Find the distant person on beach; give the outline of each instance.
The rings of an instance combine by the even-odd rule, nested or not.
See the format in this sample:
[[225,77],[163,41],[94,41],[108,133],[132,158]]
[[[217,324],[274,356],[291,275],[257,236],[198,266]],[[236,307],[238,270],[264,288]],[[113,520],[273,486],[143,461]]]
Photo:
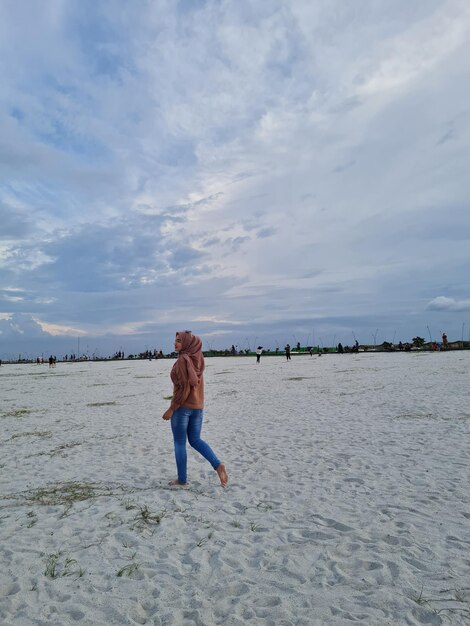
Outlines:
[[337,348],[337,352],[343,354],[344,352],[344,350],[341,342],[339,342]]
[[290,345],[288,342],[285,347],[285,350],[286,360],[291,360],[291,350]]
[[445,331],[442,335],[442,341],[443,349],[447,349],[448,345],[448,339],[446,334]]
[[173,396],[170,406],[162,416],[164,420],[171,420],[178,479],[170,481],[170,485],[184,486],[188,484],[187,479],[187,462],[186,441],[208,461],[217,473],[222,487],[226,486],[228,478],[224,464],[220,461],[207,443],[200,438],[203,419],[204,393],[203,373],[205,366],[201,339],[189,331],[176,332],[174,350],[179,354],[170,374],[173,385]]
[[260,358],[262,354],[263,350],[262,346],[258,346],[256,350],[256,363],[260,363]]

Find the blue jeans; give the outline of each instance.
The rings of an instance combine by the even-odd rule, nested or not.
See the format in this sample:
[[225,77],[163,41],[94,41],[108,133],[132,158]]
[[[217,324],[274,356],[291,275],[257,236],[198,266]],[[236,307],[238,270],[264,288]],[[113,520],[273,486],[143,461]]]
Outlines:
[[215,470],[221,464],[219,460],[207,443],[200,438],[203,418],[203,409],[194,409],[181,407],[172,414],[171,423],[174,441],[175,456],[179,482],[183,483],[187,483],[187,466],[186,437],[191,446],[203,456],[212,466]]

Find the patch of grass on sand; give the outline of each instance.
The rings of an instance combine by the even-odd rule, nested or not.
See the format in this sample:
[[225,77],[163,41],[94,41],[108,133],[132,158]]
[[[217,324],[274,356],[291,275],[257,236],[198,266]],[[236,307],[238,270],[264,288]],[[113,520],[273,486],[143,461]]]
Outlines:
[[431,611],[437,615],[447,613],[459,615],[465,618],[470,618],[470,610],[469,606],[470,600],[470,588],[456,589],[448,589],[440,591],[438,597],[425,597],[423,593],[424,588],[422,585],[421,592],[410,595],[411,599],[419,605],[428,607]]
[[30,511],[26,514],[29,519],[27,526],[29,528],[33,527],[37,522],[38,521],[37,514],[34,512],[36,511]]
[[312,378],[313,377],[306,377],[300,376],[298,377],[293,377],[287,378],[287,380],[292,381],[300,381]]
[[213,531],[210,531],[207,536],[200,539],[196,544],[197,547],[202,547],[209,542],[209,541],[213,536]]
[[255,506],[259,509],[266,512],[273,509],[273,505],[270,502],[266,501],[261,501]]
[[164,396],[163,399],[166,400],[172,400],[173,396],[171,395],[169,396]]
[[160,524],[161,520],[166,516],[166,511],[165,509],[159,514],[151,512],[147,505],[143,505],[145,506],[139,507],[139,511],[136,515],[134,519],[137,522],[148,524]]
[[24,408],[20,409],[16,409],[2,412],[0,415],[2,417],[21,417],[29,414],[33,411],[31,409],[27,409]]
[[13,435],[12,435],[10,439],[14,439],[16,438],[30,436],[34,436],[42,438],[49,438],[53,435],[51,431],[26,431],[28,432],[17,433]]
[[51,457],[55,456],[62,453],[66,450],[82,445],[85,442],[70,442],[72,443],[68,443],[60,445],[53,449],[48,452],[41,452],[37,454],[30,456],[35,456],[48,455]]
[[116,405],[116,402],[114,401],[107,401],[109,402],[104,402],[88,403],[87,406],[90,407],[96,407],[109,406]]
[[68,505],[93,498],[103,494],[103,489],[98,484],[75,481],[57,483],[24,492],[22,495],[26,501],[36,503],[42,505]]
[[122,577],[125,575],[128,577],[132,577],[133,574],[137,572],[139,568],[139,564],[135,563],[131,563],[119,569],[116,575],[118,577]]
[[54,579],[59,577],[74,576],[74,575],[78,578],[82,577],[85,573],[82,568],[76,567],[77,563],[76,559],[73,559],[67,556],[62,563],[60,557],[63,555],[59,549],[59,552],[51,554],[47,557],[46,565],[44,573],[46,577]]

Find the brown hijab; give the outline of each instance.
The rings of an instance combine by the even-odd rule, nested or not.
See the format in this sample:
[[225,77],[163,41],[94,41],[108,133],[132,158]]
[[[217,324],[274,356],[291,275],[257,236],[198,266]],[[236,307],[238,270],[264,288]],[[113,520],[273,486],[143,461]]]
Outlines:
[[205,367],[204,357],[202,353],[202,342],[200,338],[189,331],[183,331],[175,333],[179,337],[182,343],[182,348],[176,361],[171,371],[171,378],[174,383],[180,387],[184,387],[189,384],[190,387],[195,387],[199,382]]

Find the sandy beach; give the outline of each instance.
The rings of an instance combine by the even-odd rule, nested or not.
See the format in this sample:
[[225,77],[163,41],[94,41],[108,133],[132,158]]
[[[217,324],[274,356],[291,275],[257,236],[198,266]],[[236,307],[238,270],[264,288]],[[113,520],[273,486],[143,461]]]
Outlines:
[[215,358],[206,360],[206,406],[203,436],[225,463],[231,480],[224,490],[209,464],[192,450],[188,449],[189,488],[169,488],[168,481],[176,476],[170,425],[160,418],[168,405],[170,360],[60,363],[52,370],[46,365],[4,365],[0,366],[1,428],[0,487],[0,624],[7,626],[122,625],[245,625],[295,626],[330,625],[462,625],[470,623],[470,396],[469,392],[470,352],[296,356],[288,363],[283,357],[242,358]]

